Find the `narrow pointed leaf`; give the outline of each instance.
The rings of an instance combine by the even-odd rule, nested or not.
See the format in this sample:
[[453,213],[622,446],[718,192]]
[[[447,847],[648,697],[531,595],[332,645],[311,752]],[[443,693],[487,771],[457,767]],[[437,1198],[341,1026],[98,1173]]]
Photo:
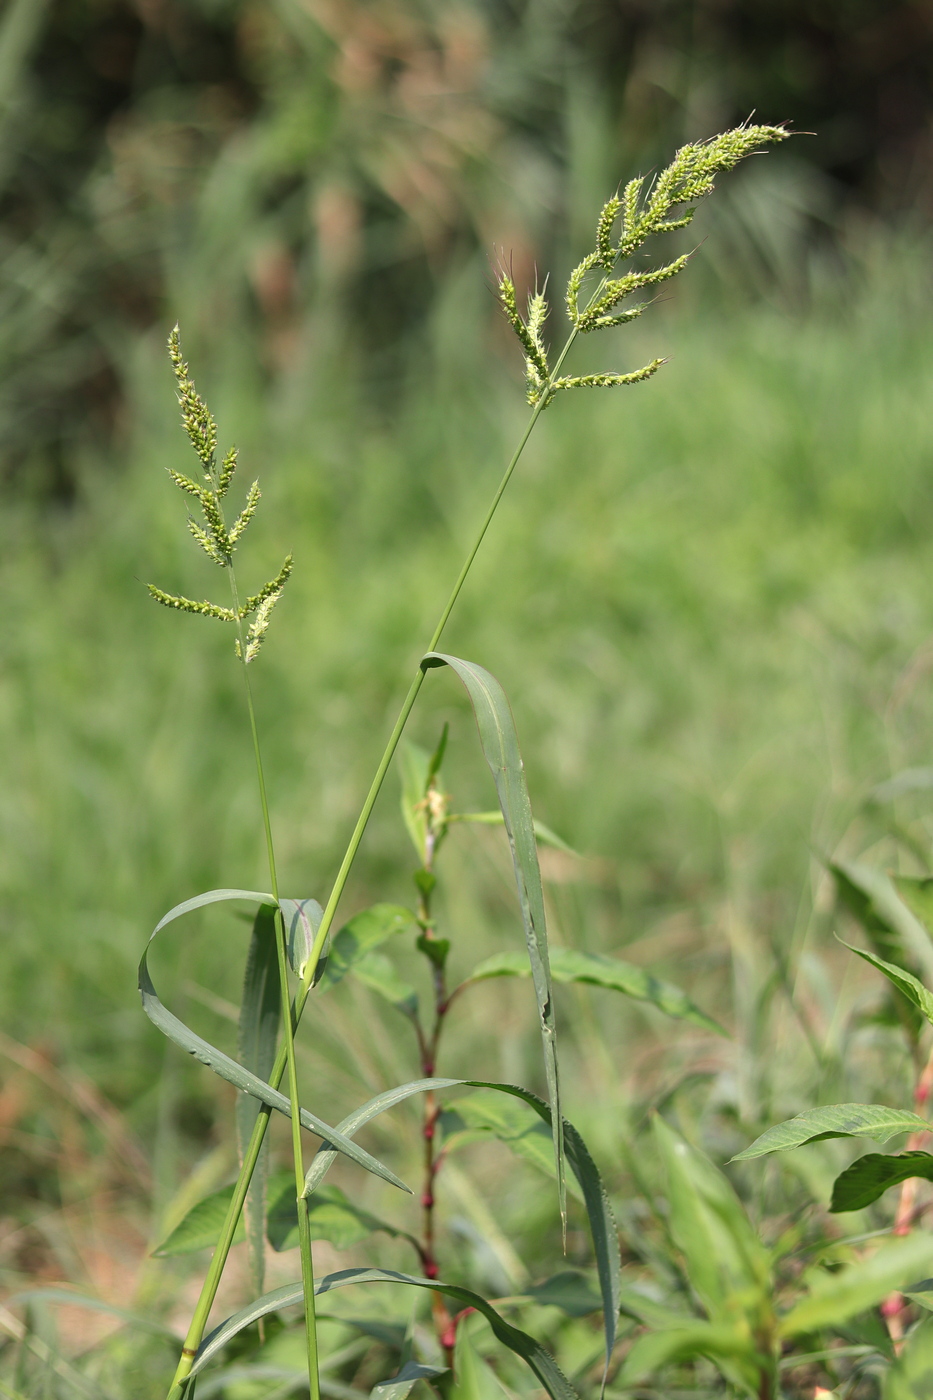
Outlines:
[[927,1021],[933,1024],[933,996],[921,982],[912,974],[866,950],[861,949],[848,944],[844,945],[878,970],[911,1002],[918,1008]]
[[[148,952],[154,937],[173,920],[194,909],[223,900],[245,899],[262,904],[274,903],[272,896],[247,891],[228,889],[212,891],[175,907],[157,925],[142,956],[138,971],[138,983],[144,1010],[156,1027],[172,1041],[238,1089],[251,1094],[270,1107],[290,1118],[291,1107],[287,1097],[192,1031],[161,1002],[148,969]],[[306,1109],[300,1109],[301,1124],[361,1166],[409,1193],[410,1189],[387,1166]]]
[[[535,836],[539,844],[548,845],[581,859],[580,853],[576,851],[550,828],[535,818],[533,826]],[[449,816],[448,821],[459,823],[504,826],[504,818],[501,811],[488,811],[475,813],[454,813]]]
[[890,877],[884,872],[858,862],[838,861],[829,865],[845,902],[863,925],[877,955],[897,963],[915,963],[928,976],[933,976],[933,946],[922,924],[905,904]]
[[[386,1270],[357,1268],[328,1275],[315,1285],[315,1294],[319,1296],[345,1286],[362,1283],[384,1283],[408,1286],[442,1293],[466,1307],[471,1307],[484,1316],[498,1340],[523,1359],[553,1400],[577,1400],[576,1392],[548,1352],[533,1338],[510,1324],[480,1295],[460,1286]],[[227,1342],[259,1318],[286,1307],[301,1303],[303,1299],[302,1284],[296,1283],[273,1291],[225,1321],[206,1338],[199,1349],[190,1374],[196,1377]]]
[[401,808],[406,828],[420,862],[423,866],[426,859],[427,825],[427,809],[424,801],[429,780],[430,757],[424,749],[410,741],[403,740],[400,746],[400,762],[402,786]]
[[338,931],[331,943],[319,985],[322,992],[337,983],[363,959],[386,940],[411,928],[415,921],[414,913],[402,906],[389,904],[377,904],[360,912]]
[[900,876],[892,876],[892,882],[900,897],[913,915],[923,926],[928,936],[933,937],[933,878],[916,878]]
[[492,772],[510,845],[540,1025],[549,1098],[553,1112],[553,1133],[560,1213],[564,1232],[566,1228],[566,1201],[563,1132],[560,1097],[555,1018],[549,964],[544,898],[539,868],[531,807],[513,720],[506,696],[498,681],[481,667],[453,656],[433,652],[422,658],[422,668],[449,666],[467,689],[474,712],[484,755]]
[[[621,1290],[621,1268],[618,1236],[609,1200],[597,1168],[582,1137],[566,1119],[563,1126],[568,1160],[580,1186],[592,1236],[603,1307],[607,1363],[615,1342]],[[518,1086],[495,1082],[435,1078],[415,1081],[379,1095],[343,1120],[338,1129],[349,1137],[374,1117],[417,1093],[461,1086],[493,1090],[522,1100],[550,1127],[551,1111],[548,1105],[536,1095]],[[317,1189],[337,1155],[326,1145],[319,1149],[306,1176],[305,1196]]]
[[857,1262],[835,1273],[814,1274],[810,1294],[779,1321],[779,1332],[782,1337],[790,1338],[826,1327],[834,1327],[883,1300],[888,1294],[906,1284],[933,1261],[933,1235],[919,1231],[910,1236],[886,1243],[871,1257]]
[[[237,1058],[242,1065],[262,1080],[267,1080],[274,1064],[281,1014],[281,989],[276,941],[278,934],[275,906],[261,905],[255,916],[247,958],[238,1028]],[[264,1142],[249,1185],[244,1210],[252,1287],[257,1296],[264,1291],[265,1201],[268,1152]],[[259,1100],[242,1092],[237,1098],[236,1111],[237,1146],[241,1166],[260,1108]]]
[[882,1144],[900,1133],[930,1130],[930,1125],[916,1114],[878,1105],[838,1104],[808,1110],[766,1131],[747,1148],[733,1157],[733,1161],[749,1160],[774,1152],[792,1149],[810,1142],[839,1137],[867,1137]]
[[448,1373],[448,1368],[439,1368],[409,1359],[396,1376],[373,1387],[370,1393],[370,1400],[405,1400],[418,1380],[431,1380]]
[[911,1178],[933,1179],[933,1154],[921,1151],[908,1151],[900,1154],[867,1154],[850,1165],[834,1182],[830,1210],[833,1213],[861,1210],[874,1202],[890,1187]]
[[[551,977],[554,982],[587,984],[617,991],[638,1000],[649,1002],[671,1017],[684,1020],[726,1038],[729,1034],[714,1020],[696,1006],[681,989],[652,975],[643,969],[622,960],[567,948],[552,948],[550,952]],[[493,955],[474,968],[467,980],[471,982],[502,976],[528,976],[529,971],[526,961],[516,952],[505,952]]]

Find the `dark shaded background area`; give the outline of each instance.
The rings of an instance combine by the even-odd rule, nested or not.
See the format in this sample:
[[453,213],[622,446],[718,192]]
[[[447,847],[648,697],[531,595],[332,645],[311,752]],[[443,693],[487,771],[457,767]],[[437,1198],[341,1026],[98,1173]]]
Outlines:
[[933,6],[884,0],[691,0],[529,0],[525,3],[420,3],[416,0],[8,0],[0,24],[0,471],[7,485],[40,500],[70,501],[78,488],[83,449],[98,453],[120,438],[124,365],[135,335],[182,312],[187,334],[226,329],[256,342],[265,374],[277,376],[327,324],[340,324],[340,347],[379,382],[393,386],[404,372],[406,346],[429,314],[441,283],[467,260],[505,239],[518,263],[550,263],[574,237],[575,197],[663,157],[673,146],[757,114],[816,134],[793,144],[792,164],[807,239],[831,245],[852,217],[904,220],[928,215],[932,190],[930,73],[933,48]]

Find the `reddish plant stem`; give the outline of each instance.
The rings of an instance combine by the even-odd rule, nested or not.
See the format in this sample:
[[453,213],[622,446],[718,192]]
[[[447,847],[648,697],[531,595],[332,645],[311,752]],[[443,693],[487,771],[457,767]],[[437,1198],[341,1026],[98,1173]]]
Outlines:
[[[900,1292],[893,1292],[882,1302],[881,1311],[896,1352],[901,1352],[907,1320],[908,1303]],[[917,1178],[908,1178],[902,1185],[893,1232],[894,1236],[905,1236],[909,1234],[919,1214],[916,1203]],[[921,1116],[925,1115],[933,1089],[933,1046],[918,1078],[914,1094],[914,1111]],[[912,1133],[908,1139],[906,1150],[911,1151],[924,1147],[928,1134],[923,1130]]]

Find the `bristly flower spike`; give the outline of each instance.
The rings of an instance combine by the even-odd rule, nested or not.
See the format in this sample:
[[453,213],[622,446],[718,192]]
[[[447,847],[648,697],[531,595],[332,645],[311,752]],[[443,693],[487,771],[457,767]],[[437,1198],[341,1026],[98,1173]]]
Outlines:
[[[697,203],[713,191],[716,174],[733,169],[744,157],[766,145],[782,141],[790,134],[784,127],[746,124],[703,142],[686,145],[677,152],[672,162],[646,190],[645,176],[633,178],[602,207],[597,224],[595,246],[572,271],[567,285],[566,304],[573,331],[552,375],[540,331],[548,310],[542,291],[529,298],[527,322],[519,315],[515,288],[510,276],[503,271],[498,284],[501,304],[525,352],[528,400],[545,409],[558,391],[569,388],[618,386],[638,383],[652,376],[664,361],[657,359],[628,374],[607,373],[557,378],[560,366],[576,335],[626,324],[640,316],[651,302],[642,301],[620,310],[619,304],[641,288],[655,286],[676,276],[689,262],[689,253],[655,269],[630,269],[615,279],[611,275],[618,264],[631,258],[652,235],[683,229],[692,221]],[[598,271],[603,275],[582,306],[583,289],[589,275]]]
[[[217,426],[205,403],[199,396],[181,352],[179,330],[176,325],[169,338],[168,353],[176,379],[183,427],[201,464],[205,484],[201,485],[170,467],[168,472],[175,485],[186,494],[197,498],[205,521],[203,525],[189,515],[188,528],[195,541],[208,557],[222,568],[231,568],[235,548],[256,512],[261,495],[257,480],[250,485],[244,505],[231,528],[227,527],[221,503],[232,482],[237,464],[237,448],[231,448],[217,466]],[[256,617],[248,630],[243,658],[248,664],[258,652],[267,629],[272,610],[281,595],[293,567],[290,554],[277,575],[240,605],[231,574],[234,607],[225,607],[206,601],[200,602],[166,592],[153,585],[148,586],[151,597],[168,607],[239,624],[255,613]],[[241,655],[240,643],[237,639],[236,652]]]

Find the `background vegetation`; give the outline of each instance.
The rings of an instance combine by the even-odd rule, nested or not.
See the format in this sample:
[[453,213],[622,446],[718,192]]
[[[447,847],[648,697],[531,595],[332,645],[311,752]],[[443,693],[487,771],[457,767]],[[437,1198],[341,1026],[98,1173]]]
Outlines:
[[[553,406],[530,451],[452,625],[450,648],[493,669],[513,700],[536,812],[582,855],[546,854],[555,942],[624,954],[679,982],[735,1034],[723,1043],[603,995],[561,992],[569,1110],[597,1151],[624,1221],[634,1212],[626,1146],[656,1103],[721,1161],[763,1124],[821,1099],[896,1100],[885,1032],[867,1020],[875,985],[832,950],[834,892],[822,861],[833,853],[891,861],[886,829],[866,798],[892,772],[928,761],[933,493],[929,384],[930,14],[926,5],[530,0],[525,4],[207,0],[6,0],[0,20],[0,470],[3,480],[0,717],[6,778],[0,794],[1,1280],[71,1279],[118,1303],[131,1296],[171,1316],[185,1271],[145,1262],[194,1163],[201,1191],[225,1179],[231,1105],[221,1089],[161,1042],[139,1011],[134,970],[145,934],[168,905],[210,886],[261,884],[263,854],[240,698],[225,636],[153,608],[142,585],[151,578],[191,595],[204,586],[162,468],[185,463],[162,345],[177,317],[201,388],[267,497],[254,531],[270,564],[293,547],[297,572],[265,651],[259,690],[285,891],[319,896],[334,868],[428,620],[523,419],[520,367],[490,295],[489,261],[504,252],[520,284],[551,267],[559,285],[616,182],[749,113],[816,132],[741,170],[701,215],[704,244],[671,300],[618,340],[621,369],[665,353],[673,361],[647,386]],[[316,1049],[316,1108],[326,1116],[410,1073],[389,1022],[360,989],[334,992]],[[449,840],[442,908],[462,966],[515,941],[507,856],[497,832],[473,827]],[[538,1082],[527,988],[505,986],[463,1018],[445,1072]],[[159,976],[217,1038],[240,981],[240,925],[218,913]],[[435,678],[413,732],[428,747],[451,720],[448,784],[460,808],[492,805],[474,766],[472,721],[451,685]],[[347,906],[408,897],[410,858],[391,791],[381,802]],[[477,1242],[485,1208],[462,1183],[450,1185],[463,1270],[495,1270]],[[516,1191],[502,1196],[499,1225],[517,1234],[533,1275],[542,1219]],[[921,836],[928,822],[921,793],[898,816]],[[94,1339],[63,1313],[65,1347]],[[505,1157],[482,1166],[501,1185]]]

